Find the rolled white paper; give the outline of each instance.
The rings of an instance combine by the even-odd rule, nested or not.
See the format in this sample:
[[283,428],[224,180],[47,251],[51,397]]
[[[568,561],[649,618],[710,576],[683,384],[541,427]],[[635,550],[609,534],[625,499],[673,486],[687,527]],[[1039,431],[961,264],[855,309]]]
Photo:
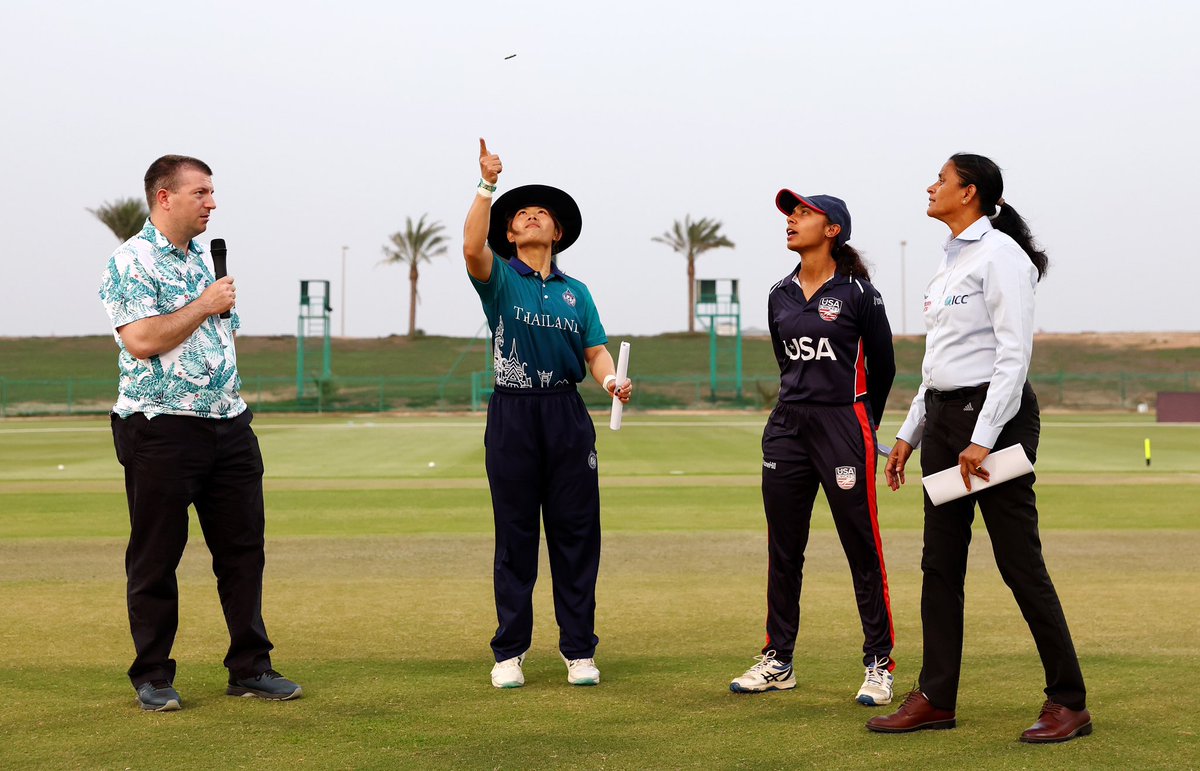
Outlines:
[[[616,387],[620,387],[627,379],[630,344],[623,341],[620,345],[616,373]],[[623,404],[614,392],[610,421],[610,429],[615,431],[620,430],[622,422]]]
[[982,467],[989,472],[990,477],[987,482],[978,477],[971,476],[971,491],[967,490],[962,479],[960,467],[957,465],[922,478],[922,483],[932,503],[937,506],[1035,471],[1021,444],[1017,444],[989,454],[982,463]]

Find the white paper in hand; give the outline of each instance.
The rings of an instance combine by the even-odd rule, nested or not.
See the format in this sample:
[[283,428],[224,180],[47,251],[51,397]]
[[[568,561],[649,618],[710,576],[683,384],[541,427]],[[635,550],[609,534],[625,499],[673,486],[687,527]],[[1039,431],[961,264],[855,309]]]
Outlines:
[[1018,444],[989,454],[982,463],[983,468],[989,472],[990,478],[987,482],[978,477],[971,476],[972,489],[968,491],[963,482],[960,467],[956,465],[944,470],[922,478],[922,483],[933,504],[940,505],[1032,472],[1034,468],[1021,445]]
[[[624,383],[627,378],[630,344],[623,341],[620,345],[616,373],[616,386],[618,387]],[[618,397],[614,393],[610,417],[610,429],[615,431],[621,428],[623,412],[623,405]]]

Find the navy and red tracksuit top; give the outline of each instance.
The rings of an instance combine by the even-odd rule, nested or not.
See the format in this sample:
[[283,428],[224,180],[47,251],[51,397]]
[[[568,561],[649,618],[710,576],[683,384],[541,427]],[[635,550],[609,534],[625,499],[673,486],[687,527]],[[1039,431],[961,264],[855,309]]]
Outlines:
[[794,279],[800,270],[798,266],[770,290],[768,302],[768,323],[774,351],[781,373],[779,398],[780,402],[828,405],[848,405],[865,400],[871,410],[872,422],[877,429],[896,371],[891,331],[880,293],[867,281],[837,274],[822,286],[812,298],[806,299],[800,286]]

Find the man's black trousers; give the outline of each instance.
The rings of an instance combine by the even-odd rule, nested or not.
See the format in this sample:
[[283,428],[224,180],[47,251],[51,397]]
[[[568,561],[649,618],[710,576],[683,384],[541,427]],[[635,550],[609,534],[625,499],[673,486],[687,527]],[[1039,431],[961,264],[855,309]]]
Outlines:
[[862,402],[851,405],[811,405],[780,402],[772,412],[763,433],[762,493],[768,529],[767,639],[762,652],[774,651],[779,660],[792,660],[800,619],[800,603],[804,558],[817,489],[823,488],[849,565],[864,636],[864,666],[891,656],[894,638],[886,571],[878,522],[875,483],[877,463],[875,438],[869,408]]
[[560,652],[569,659],[593,658],[598,639],[595,633],[595,594],[601,547],[599,490],[594,426],[580,395],[574,386],[524,391],[497,388],[490,399],[485,436],[486,463],[495,520],[494,586],[498,628],[491,644],[497,662],[517,656],[530,648],[533,625],[533,590],[538,570],[540,521],[544,518]]
[[[1035,477],[1032,473],[936,507],[925,494],[925,513],[921,610],[923,631],[923,663],[919,687],[934,707],[955,710],[962,658],[964,614],[964,585],[974,508],[978,504],[988,532],[999,572],[1012,593],[1030,629],[1045,670],[1047,696],[1072,710],[1085,708],[1085,686],[1059,597],[1046,569],[1041,549],[1034,486]],[[926,422],[921,442],[921,469],[925,476],[958,464],[958,455],[967,448],[986,394],[986,386],[942,394],[926,392]],[[1040,430],[1040,417],[1035,393],[1026,382],[1019,412],[1005,425],[993,449],[1000,450],[1020,443],[1031,460],[1036,461]]]
[[215,419],[161,414],[150,419],[137,412],[125,420],[114,414],[111,419],[117,458],[124,467],[131,528],[126,555],[128,613],[136,654],[128,673],[135,687],[151,680],[174,680],[176,665],[170,654],[178,626],[178,591],[176,571],[188,538],[188,506],[193,505],[211,556],[218,592],[231,640],[224,664],[235,677],[255,676],[270,667],[270,649],[261,611],[264,546],[263,466],[258,441],[250,426],[252,417],[248,409],[234,419]]

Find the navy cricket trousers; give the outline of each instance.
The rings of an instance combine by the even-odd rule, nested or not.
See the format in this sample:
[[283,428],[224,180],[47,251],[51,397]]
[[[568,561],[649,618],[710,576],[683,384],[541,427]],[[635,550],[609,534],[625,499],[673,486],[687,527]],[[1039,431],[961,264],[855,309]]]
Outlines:
[[188,538],[188,507],[193,504],[211,557],[218,593],[231,641],[224,663],[235,677],[255,676],[271,667],[271,648],[261,611],[264,564],[264,533],[263,462],[257,439],[251,427],[252,415],[248,409],[233,419],[217,419],[172,415],[146,416],[138,412],[125,419],[113,414],[111,420],[117,458],[124,468],[130,519],[130,535],[126,555],[128,617],[137,657],[127,672],[134,686],[157,679],[173,681],[177,664],[170,656],[178,626],[178,590],[176,572]]
[[495,521],[494,587],[498,627],[491,644],[497,662],[517,656],[530,648],[533,625],[532,594],[538,571],[540,522],[544,519],[560,651],[567,659],[592,658],[599,638],[595,635],[595,594],[601,547],[599,490],[594,425],[574,385],[547,389],[527,390],[496,388],[490,399],[485,433],[486,463]]
[[[1047,696],[1074,711],[1086,708],[1085,684],[1062,607],[1042,556],[1033,473],[935,507],[926,493],[924,500],[924,545],[921,564],[923,575],[921,610],[923,633],[923,665],[919,680],[921,690],[936,708],[955,710],[961,668],[964,627],[964,586],[975,504],[979,508],[989,535],[996,564],[1031,631],[1045,671]],[[968,446],[987,391],[987,386],[945,393],[925,392],[926,420],[921,442],[921,469],[925,476],[958,464],[958,455]],[[1035,462],[1040,433],[1040,415],[1034,391],[1026,382],[1017,414],[1005,425],[993,447],[997,450],[1021,443],[1028,457]]]
[[849,565],[864,636],[864,666],[891,656],[895,637],[878,521],[875,482],[877,463],[875,437],[869,407],[861,402],[850,405],[810,405],[779,402],[764,428],[762,491],[768,530],[768,611],[766,623],[767,640],[762,653],[773,650],[778,660],[791,661],[800,622],[800,601],[805,549],[808,541],[813,505],[819,487],[824,489],[833,520]]

